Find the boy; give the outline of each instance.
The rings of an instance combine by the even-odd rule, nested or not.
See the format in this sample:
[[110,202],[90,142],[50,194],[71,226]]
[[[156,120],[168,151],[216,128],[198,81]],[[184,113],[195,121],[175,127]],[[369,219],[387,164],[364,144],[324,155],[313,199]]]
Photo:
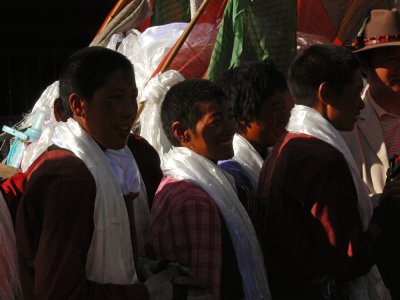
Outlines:
[[132,64],[122,54],[100,47],[90,47],[79,51],[72,55],[65,65],[60,78],[60,99],[57,103],[61,118],[69,119],[56,125],[52,139],[53,144],[29,167],[25,174],[26,180],[16,218],[16,234],[22,285],[25,299],[148,299],[148,292],[145,286],[139,283],[137,271],[138,242],[136,237],[135,218],[133,207],[134,200],[150,204],[161,177],[158,155],[148,143],[138,136],[130,134],[137,110],[136,98],[137,94]]
[[163,163],[164,177],[157,191],[151,212],[150,239],[154,253],[157,257],[177,262],[190,268],[193,276],[207,281],[210,291],[216,299],[270,299],[269,290],[260,249],[254,230],[247,213],[237,197],[233,179],[216,166],[217,161],[231,158],[233,154],[232,141],[235,129],[232,113],[222,90],[210,81],[202,80],[186,80],[172,87],[167,93],[161,108],[161,119],[164,131],[170,141],[175,146],[164,156]]

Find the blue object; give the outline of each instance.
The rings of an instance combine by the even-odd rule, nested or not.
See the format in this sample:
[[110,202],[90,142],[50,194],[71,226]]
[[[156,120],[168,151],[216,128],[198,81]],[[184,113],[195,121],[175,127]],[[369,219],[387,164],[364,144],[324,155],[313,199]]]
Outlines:
[[7,126],[3,126],[2,130],[16,137],[8,154],[6,161],[6,164],[15,168],[20,168],[21,162],[23,158],[27,144],[28,143],[36,141],[40,137],[42,128],[46,114],[46,109],[39,109],[32,120],[32,126],[23,132]]

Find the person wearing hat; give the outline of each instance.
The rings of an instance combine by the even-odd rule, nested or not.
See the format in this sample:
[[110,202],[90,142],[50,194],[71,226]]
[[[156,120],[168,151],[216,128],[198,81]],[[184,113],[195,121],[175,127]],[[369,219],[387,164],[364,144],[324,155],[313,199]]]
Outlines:
[[[371,10],[370,15],[356,42],[352,43],[356,48],[354,52],[360,60],[362,71],[366,78],[368,83],[362,95],[366,107],[361,112],[354,130],[343,135],[354,156],[364,180],[371,194],[378,194],[382,193],[386,180],[386,173],[389,166],[389,159],[395,154],[400,154],[400,28],[399,15],[397,9],[388,10],[382,9]],[[378,205],[377,196],[374,204]]]
[[[400,232],[392,217],[398,209],[393,207],[389,209],[380,203],[387,180],[387,171],[389,167],[391,158],[396,154],[400,154],[400,23],[398,9],[376,9],[371,11],[363,25],[356,40],[353,44],[355,48],[354,52],[359,59],[362,71],[368,83],[363,92],[362,96],[365,106],[361,112],[353,131],[342,134],[349,148],[353,155],[361,175],[368,188],[374,206],[380,205],[382,220],[386,218],[387,222],[380,222],[384,230],[377,241],[375,247],[378,268],[381,273],[386,286],[390,289],[393,299],[400,299],[400,278],[397,274],[400,267],[400,260],[394,255],[400,248],[400,244],[396,245],[395,241],[400,239]],[[385,292],[381,290],[379,299],[386,299]],[[375,286],[380,286],[378,277]]]

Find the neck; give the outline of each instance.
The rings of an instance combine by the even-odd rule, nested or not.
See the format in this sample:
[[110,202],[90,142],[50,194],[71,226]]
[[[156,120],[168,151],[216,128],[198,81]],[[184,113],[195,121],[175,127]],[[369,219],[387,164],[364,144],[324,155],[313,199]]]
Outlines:
[[241,134],[254,148],[260,155],[264,160],[268,153],[268,147],[264,146],[265,145],[260,145],[260,144],[252,140],[245,135],[243,134]]

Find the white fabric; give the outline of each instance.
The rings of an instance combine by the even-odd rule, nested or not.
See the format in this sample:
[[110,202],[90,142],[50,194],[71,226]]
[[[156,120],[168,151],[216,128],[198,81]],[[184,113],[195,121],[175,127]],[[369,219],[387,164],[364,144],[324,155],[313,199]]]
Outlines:
[[337,130],[317,111],[309,107],[301,105],[295,105],[291,112],[291,116],[288,124],[286,128],[289,132],[296,133],[302,133],[310,135],[319,139],[329,144],[342,153],[348,165],[357,191],[358,201],[358,207],[364,229],[365,231],[367,229],[373,212],[371,202],[369,198],[368,191],[359,173],[352,154],[343,139],[338,130]]
[[[351,153],[339,132],[318,112],[310,107],[299,105],[295,105],[291,112],[291,116],[286,129],[290,132],[295,133],[301,133],[313,136],[335,147],[338,151],[342,153],[348,165],[357,191],[358,201],[358,208],[361,218],[364,230],[368,227],[373,211],[371,202],[369,198],[367,189],[360,176],[353,157]],[[344,283],[349,294],[349,299],[354,300],[368,300],[368,276],[362,276]]]
[[104,153],[111,168],[116,178],[121,189],[123,195],[126,195],[132,192],[134,193],[138,193],[140,189],[140,174],[135,158],[127,146],[119,150],[107,149]]
[[235,134],[233,141],[234,155],[233,160],[237,161],[243,168],[251,181],[253,189],[256,191],[257,189],[259,176],[263,162],[263,160],[261,156],[251,144],[251,143],[239,134]]
[[94,214],[94,231],[92,241],[88,253],[86,265],[87,278],[97,283],[131,284],[137,281],[133,257],[133,253],[130,234],[130,229],[128,216],[125,205],[122,192],[104,153],[99,146],[80,126],[77,122],[70,118],[66,123],[60,121],[54,131],[54,135],[52,140],[55,145],[70,150],[83,161],[95,179],[96,185],[96,194]]
[[23,122],[19,126],[19,128],[23,128],[30,127],[34,116],[38,110],[45,108],[47,111],[47,115],[45,118],[42,128],[42,132],[40,138],[34,142],[30,143],[26,148],[21,164],[21,169],[25,172],[32,163],[52,144],[51,138],[53,134],[54,129],[57,124],[54,114],[54,101],[59,95],[59,82],[57,81],[47,87],[33,107],[32,112],[25,117]]
[[11,217],[4,198],[0,191],[0,299],[11,300],[22,299],[22,290],[19,278],[16,243],[14,229]]
[[165,155],[162,167],[164,174],[171,177],[188,181],[199,186],[208,193],[218,207],[224,219],[228,229],[234,246],[239,269],[241,273],[244,293],[247,300],[266,299],[271,299],[268,283],[263,261],[263,256],[256,235],[254,228],[248,215],[238,198],[229,181],[222,171],[218,166],[209,160],[184,147],[174,147]]
[[172,145],[168,140],[162,128],[160,113],[162,103],[167,92],[172,86],[184,80],[184,77],[177,71],[173,70],[169,70],[163,73],[158,74],[150,80],[143,90],[141,101],[145,101],[145,106],[140,118],[141,128],[140,135],[146,139],[157,151],[161,158],[164,153],[168,152]]
[[135,215],[136,237],[138,249],[138,256],[145,256],[145,240],[149,226],[150,218],[150,213],[148,203],[146,188],[141,176],[136,160],[131,151],[126,147],[118,150],[113,150],[109,149],[104,152],[108,162],[117,180],[123,194],[124,195],[131,193],[138,193],[138,195],[133,202],[134,213]]

